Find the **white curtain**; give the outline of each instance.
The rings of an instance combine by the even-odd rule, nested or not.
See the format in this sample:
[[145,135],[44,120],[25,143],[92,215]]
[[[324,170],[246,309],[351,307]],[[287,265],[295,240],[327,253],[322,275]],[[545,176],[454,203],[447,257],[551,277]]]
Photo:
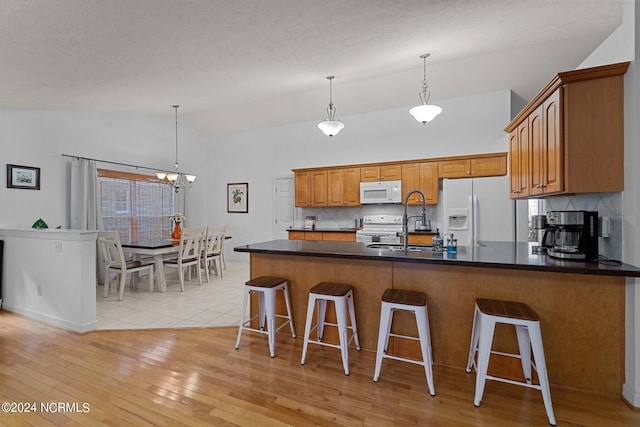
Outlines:
[[84,230],[102,230],[103,228],[98,184],[97,179],[97,169],[95,161],[73,158],[71,165],[71,184],[70,207],[70,228]]
[[[100,191],[97,179],[97,171],[96,162],[91,160],[72,158],[71,167],[70,204],[70,228],[84,230],[104,230],[101,211],[100,198]],[[98,247],[96,253],[97,277],[99,282],[102,283],[104,276],[104,264],[102,261],[102,255]]]

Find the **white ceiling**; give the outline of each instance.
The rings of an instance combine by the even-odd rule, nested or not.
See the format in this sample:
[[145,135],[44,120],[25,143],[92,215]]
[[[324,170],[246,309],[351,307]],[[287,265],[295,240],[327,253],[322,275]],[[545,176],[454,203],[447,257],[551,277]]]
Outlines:
[[422,78],[422,53],[432,53],[426,64],[432,101],[501,89],[513,89],[527,101],[556,73],[574,68],[622,23],[622,0],[147,0],[0,0],[0,108],[174,115],[171,105],[180,104],[180,116],[206,135],[323,119],[328,101],[327,75],[335,75],[333,96],[338,116],[416,104]]

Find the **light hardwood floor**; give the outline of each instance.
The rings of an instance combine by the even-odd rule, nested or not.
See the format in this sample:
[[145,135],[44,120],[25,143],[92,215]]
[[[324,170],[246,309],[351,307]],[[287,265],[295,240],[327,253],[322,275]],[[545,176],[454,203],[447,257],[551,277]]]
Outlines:
[[[294,339],[282,330],[276,337],[276,358],[269,358],[267,338],[263,335],[244,332],[239,350],[234,349],[237,327],[212,328],[96,331],[80,335],[4,311],[0,315],[0,401],[36,404],[36,413],[0,413],[0,425],[67,426],[196,426],[200,425],[279,426],[380,426],[413,425],[450,426],[548,426],[540,392],[488,381],[481,407],[473,407],[473,376],[462,369],[434,365],[436,397],[429,396],[422,366],[385,359],[378,384],[372,381],[375,356],[374,352],[350,350],[350,376],[344,376],[338,349],[310,346],[305,366],[300,365],[302,337]],[[552,388],[552,397],[558,425],[603,426],[640,426],[640,412],[632,411],[619,397],[564,389]],[[42,412],[42,403],[68,406],[51,412]]]

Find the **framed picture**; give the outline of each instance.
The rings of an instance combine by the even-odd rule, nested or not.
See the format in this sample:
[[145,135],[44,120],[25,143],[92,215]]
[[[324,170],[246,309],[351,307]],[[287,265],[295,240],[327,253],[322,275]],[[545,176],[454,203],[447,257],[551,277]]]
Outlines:
[[248,213],[248,183],[231,183],[227,185],[228,194],[227,203],[227,209],[228,213]]
[[7,188],[40,190],[40,168],[7,164]]

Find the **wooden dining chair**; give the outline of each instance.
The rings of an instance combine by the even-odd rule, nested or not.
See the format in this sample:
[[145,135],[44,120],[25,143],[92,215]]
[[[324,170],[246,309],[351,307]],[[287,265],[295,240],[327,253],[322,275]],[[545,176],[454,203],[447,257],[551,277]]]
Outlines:
[[208,227],[204,245],[202,261],[202,266],[205,271],[207,282],[211,281],[209,272],[213,268],[218,276],[223,277],[222,264],[222,247],[224,240],[224,226],[218,227]]
[[181,291],[184,292],[184,274],[185,270],[192,266],[196,267],[199,283],[202,287],[202,276],[200,268],[203,247],[203,243],[205,236],[205,228],[186,228],[182,229],[178,254],[177,258],[164,259],[164,265],[168,267],[173,267],[177,268],[181,286]]
[[217,233],[222,233],[222,243],[220,247],[220,259],[222,262],[222,268],[227,268],[227,266],[226,262],[224,258],[224,243],[226,240],[228,230],[229,226],[227,225],[215,225],[217,226],[209,227],[209,231]]
[[130,260],[126,261],[118,233],[117,231],[100,231],[98,234],[98,240],[103,256],[103,260],[105,264],[104,297],[108,296],[109,289],[111,282],[111,275],[114,271],[119,277],[119,300],[123,299],[126,278],[128,273],[136,273],[144,270],[148,270],[148,274],[149,292],[153,291],[154,270],[153,261]]

